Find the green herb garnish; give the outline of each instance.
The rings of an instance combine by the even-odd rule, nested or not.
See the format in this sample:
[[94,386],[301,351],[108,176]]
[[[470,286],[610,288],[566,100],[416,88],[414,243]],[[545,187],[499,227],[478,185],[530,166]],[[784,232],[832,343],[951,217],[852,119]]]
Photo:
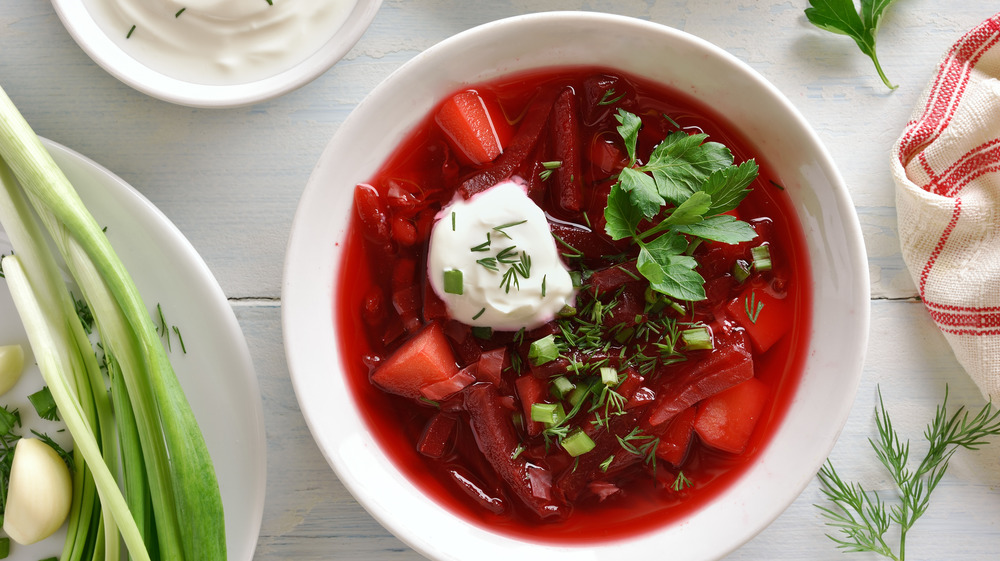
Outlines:
[[[704,278],[694,270],[699,263],[689,254],[689,246],[703,239],[732,244],[752,240],[757,234],[749,224],[724,213],[736,208],[749,192],[749,185],[757,178],[758,167],[752,159],[734,166],[732,152],[722,144],[706,141],[708,135],[673,132],[654,148],[646,164],[637,166],[636,145],[642,123],[638,116],[620,109],[616,117],[620,124],[618,130],[627,149],[630,164],[622,170],[610,192],[605,210],[606,232],[615,240],[631,238],[639,247],[637,267],[653,289],[681,301],[705,300]],[[640,227],[650,221],[650,228]]]
[[[988,403],[973,417],[962,406],[952,415],[947,412],[948,391],[946,386],[944,398],[924,433],[929,446],[925,455],[915,469],[909,469],[909,441],[903,441],[894,428],[879,391],[879,401],[875,416],[878,438],[870,441],[876,456],[888,472],[896,487],[897,502],[889,505],[879,493],[865,490],[861,484],[843,481],[829,459],[818,473],[824,495],[832,503],[831,507],[816,505],[827,519],[827,525],[838,529],[842,537],[829,536],[839,547],[848,552],[872,552],[895,561],[904,561],[907,535],[917,520],[927,511],[931,494],[942,479],[953,455],[959,448],[977,450],[984,444],[987,437],[1000,436],[1000,411]],[[898,553],[887,543],[886,533],[895,524],[898,528]]]
[[764,306],[764,301],[756,301],[755,291],[751,291],[751,294],[744,300],[744,310],[751,323],[756,324],[758,318]]
[[810,0],[811,7],[805,10],[806,18],[816,26],[830,32],[849,36],[853,39],[863,53],[870,58],[883,82],[889,88],[894,90],[897,86],[891,83],[883,71],[876,54],[876,39],[882,16],[886,9],[896,0],[860,0],[860,14],[852,0]]

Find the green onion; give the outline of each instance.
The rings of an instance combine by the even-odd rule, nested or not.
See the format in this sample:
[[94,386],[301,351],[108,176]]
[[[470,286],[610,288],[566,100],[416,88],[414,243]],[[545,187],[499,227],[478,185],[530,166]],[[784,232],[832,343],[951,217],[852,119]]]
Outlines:
[[555,424],[559,419],[557,412],[558,404],[550,403],[534,403],[531,405],[530,412],[531,420],[537,422],[548,424]]
[[[226,559],[225,526],[218,483],[205,441],[137,288],[96,221],[6,94],[0,89],[0,163],[0,218],[16,253],[3,259],[3,270],[45,381],[73,438],[75,456],[81,460],[74,488],[84,506],[99,495],[102,520],[93,520],[95,509],[73,507],[64,558],[83,547],[73,541],[102,525],[107,552],[117,548],[119,529],[132,559],[149,560],[148,548],[164,559],[213,561]],[[109,399],[99,366],[54,258],[28,208],[29,202],[51,237],[96,320],[102,347],[110,358],[113,396]],[[115,441],[122,441],[122,462],[128,503],[114,478],[119,471]],[[134,412],[134,426],[116,404],[127,400]],[[132,502],[133,496],[151,504],[154,513],[147,513],[143,505]],[[141,488],[133,494],[129,482],[139,480]],[[126,471],[141,464],[140,477]],[[155,520],[155,528],[145,527],[146,520]],[[9,172],[21,183],[18,190]]]
[[762,245],[751,248],[751,255],[752,257],[754,270],[759,271],[769,271],[772,267],[772,263],[768,244],[762,244]]
[[561,441],[561,445],[570,456],[577,457],[594,449],[596,445],[594,441],[583,431],[578,429],[567,436]]
[[48,387],[43,387],[42,389],[28,396],[28,399],[40,418],[54,421],[59,420],[58,417],[57,407],[50,391]]
[[689,350],[710,350],[714,348],[713,338],[711,332],[707,326],[701,325],[681,331],[680,336],[685,348]]
[[575,408],[577,407],[591,394],[591,390],[589,386],[578,386],[569,394],[568,399],[569,403]]
[[463,275],[462,270],[454,269],[444,271],[443,276],[444,291],[447,293],[452,294],[462,295],[464,291],[463,286]]
[[559,376],[552,380],[551,387],[553,393],[557,398],[562,399],[568,394],[575,389],[576,386],[565,376]]
[[601,380],[604,385],[609,386],[617,386],[619,382],[619,375],[618,371],[614,368],[610,367],[601,367],[600,370]]
[[477,338],[483,340],[487,340],[491,338],[493,334],[492,328],[488,326],[473,326],[471,329],[472,335]]
[[737,283],[742,284],[749,276],[751,272],[749,263],[741,259],[737,259],[734,263],[732,271],[732,274]]
[[554,360],[560,355],[556,344],[554,334],[549,335],[533,342],[529,345],[528,358],[531,364],[537,366],[545,364]]

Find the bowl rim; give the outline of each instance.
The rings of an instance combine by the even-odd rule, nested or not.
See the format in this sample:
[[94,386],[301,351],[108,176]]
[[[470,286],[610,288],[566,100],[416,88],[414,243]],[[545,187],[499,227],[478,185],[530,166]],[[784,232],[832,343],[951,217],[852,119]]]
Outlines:
[[157,99],[179,105],[200,108],[231,108],[251,105],[275,98],[295,90],[311,82],[335,65],[360,39],[372,22],[383,0],[357,0],[351,12],[337,31],[315,52],[286,70],[272,76],[249,82],[221,85],[200,84],[168,76],[141,63],[126,53],[97,23],[81,0],[50,0],[64,27],[77,44],[94,62],[120,81],[138,91]]
[[[843,224],[821,225],[843,228],[845,257],[851,264],[848,281],[854,317],[853,332],[845,336],[854,354],[841,357],[843,376],[836,382],[844,397],[832,406],[832,421],[815,437],[823,454],[814,458],[787,482],[780,501],[772,502],[767,512],[753,521],[742,521],[738,536],[726,536],[700,549],[678,553],[678,558],[702,559],[722,557],[744,544],[777,518],[804,490],[835,444],[851,410],[860,380],[869,331],[870,288],[865,247],[855,209],[842,178],[825,147],[797,109],[775,86],[741,60],[707,41],[668,26],[626,16],[593,12],[545,12],[511,17],[486,23],[459,33],[427,49],[395,70],[355,108],[330,140],[305,189],[294,218],[287,248],[282,291],[282,321],[289,373],[306,422],[324,456],[345,486],[365,509],[394,535],[423,555],[433,559],[463,559],[462,553],[451,546],[442,548],[416,528],[401,526],[396,519],[401,515],[396,505],[366,494],[371,485],[358,479],[358,471],[350,468],[346,454],[380,454],[356,434],[332,443],[318,416],[308,374],[310,367],[298,352],[317,342],[315,335],[305,338],[299,315],[317,304],[302,292],[302,279],[297,276],[304,273],[328,275],[333,271],[327,266],[309,262],[302,248],[309,243],[306,221],[317,203],[323,186],[318,184],[319,178],[329,171],[323,163],[345,135],[349,135],[390,90],[404,84],[411,74],[429,66],[448,51],[468,49],[483,35],[503,36],[522,27],[601,24],[638,32],[662,35],[665,41],[678,41],[708,56],[715,57],[748,80],[782,110],[816,155],[817,172],[830,182],[833,192],[826,194],[839,213]],[[465,549],[465,556],[492,546],[504,547],[505,557],[522,548],[542,548],[549,559],[579,559],[616,559],[627,554],[622,541],[588,542],[584,548],[522,540],[498,535],[473,527],[452,514],[462,538],[478,542],[478,549]],[[652,531],[628,540],[642,547],[663,547],[656,543],[662,532]],[[754,470],[769,470],[777,467],[761,460]],[[491,78],[502,73],[501,69],[491,69]],[[363,459],[367,469],[373,467],[369,458]],[[760,450],[758,458],[769,451]]]

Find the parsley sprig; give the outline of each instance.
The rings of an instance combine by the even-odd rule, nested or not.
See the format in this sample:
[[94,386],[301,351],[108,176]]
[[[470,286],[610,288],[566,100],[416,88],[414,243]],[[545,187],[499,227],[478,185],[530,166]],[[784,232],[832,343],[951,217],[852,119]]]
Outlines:
[[806,18],[816,26],[827,31],[851,37],[863,53],[871,59],[881,79],[888,88],[893,89],[897,87],[891,83],[885,74],[876,55],[876,39],[882,16],[886,9],[896,0],[860,0],[860,14],[852,0],[810,0],[811,7],[805,10]]
[[720,143],[706,142],[707,134],[689,134],[682,131],[672,132],[652,150],[648,162],[639,166],[636,153],[638,136],[643,121],[636,115],[620,109],[616,115],[619,125],[617,129],[626,147],[629,163],[620,173],[610,192],[605,210],[606,232],[615,240],[631,238],[639,247],[637,267],[653,289],[677,300],[696,301],[705,300],[704,278],[694,270],[699,264],[689,253],[701,239],[733,244],[751,240],[757,235],[749,224],[725,213],[735,209],[749,192],[749,185],[757,178],[758,166],[752,159],[734,166],[732,152]]
[[[841,548],[849,552],[872,552],[895,561],[905,561],[906,538],[916,521],[927,511],[931,494],[943,477],[953,454],[960,448],[979,450],[988,437],[1000,435],[1000,412],[989,403],[973,416],[962,407],[950,416],[947,410],[948,391],[946,387],[944,398],[924,433],[929,446],[925,455],[914,470],[909,467],[910,443],[901,439],[894,427],[880,394],[875,418],[879,438],[870,441],[876,456],[889,473],[896,487],[897,501],[889,505],[878,493],[866,490],[860,484],[844,481],[829,460],[818,473],[823,493],[833,506],[817,506],[828,520],[827,524],[839,530],[841,537],[829,536]],[[886,533],[894,523],[899,529],[899,545],[897,554],[886,540]]]

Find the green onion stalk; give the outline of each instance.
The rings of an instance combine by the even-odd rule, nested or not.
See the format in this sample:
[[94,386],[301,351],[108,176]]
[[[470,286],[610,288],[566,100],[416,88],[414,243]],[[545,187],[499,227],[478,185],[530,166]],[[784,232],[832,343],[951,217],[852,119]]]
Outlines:
[[[78,524],[99,527],[97,548],[111,561],[120,541],[112,527],[118,528],[133,559],[220,561],[226,558],[225,524],[219,487],[207,446],[147,309],[134,282],[82,200],[5,93],[0,88],[0,157],[9,167],[24,196],[11,181],[6,180],[2,204],[11,210],[0,217],[5,229],[24,232],[14,244],[14,256],[5,257],[2,266],[44,375],[96,486],[103,512],[97,523],[81,512]],[[108,405],[104,381],[84,368],[61,370],[94,353],[79,339],[75,309],[64,304],[72,301],[52,256],[38,257],[48,249],[24,201],[28,201],[50,236],[93,314],[108,366],[111,396]],[[116,439],[120,450],[124,496],[113,478],[120,459],[102,448],[115,448]],[[81,401],[94,402],[93,412],[89,421]],[[108,417],[112,408],[115,414],[113,423]],[[88,383],[91,392],[80,391]]]

